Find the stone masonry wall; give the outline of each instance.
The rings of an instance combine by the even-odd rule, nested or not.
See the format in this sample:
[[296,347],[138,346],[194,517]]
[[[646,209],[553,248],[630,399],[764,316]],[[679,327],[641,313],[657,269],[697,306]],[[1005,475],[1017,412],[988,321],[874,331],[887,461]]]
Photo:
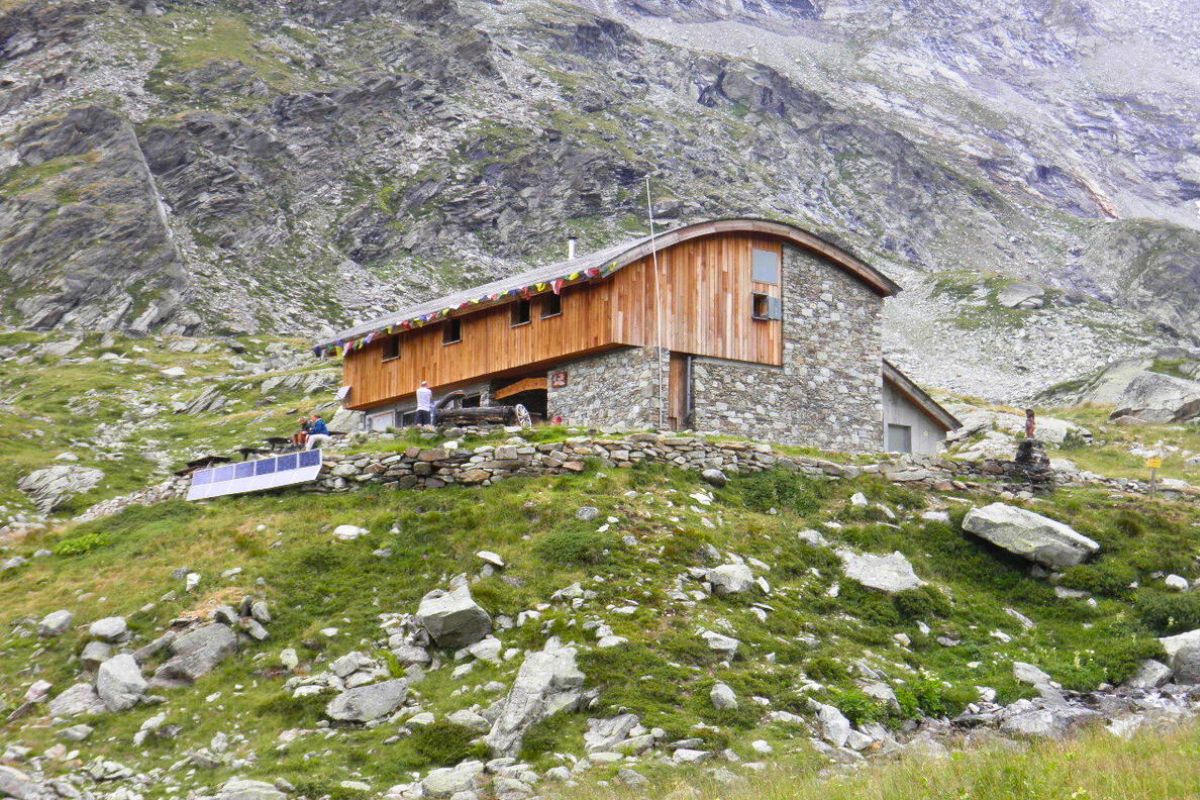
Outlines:
[[862,283],[820,257],[786,244],[783,259],[783,367],[772,367],[697,356],[693,363],[694,428],[698,429],[843,452],[873,452],[883,450],[882,397],[881,299]]
[[547,389],[548,416],[561,415],[566,424],[621,430],[655,428],[659,426],[659,367],[654,357],[657,353],[663,360],[662,376],[666,377],[666,352],[653,348],[627,347],[569,362],[550,371],[566,370],[568,378],[567,387]]

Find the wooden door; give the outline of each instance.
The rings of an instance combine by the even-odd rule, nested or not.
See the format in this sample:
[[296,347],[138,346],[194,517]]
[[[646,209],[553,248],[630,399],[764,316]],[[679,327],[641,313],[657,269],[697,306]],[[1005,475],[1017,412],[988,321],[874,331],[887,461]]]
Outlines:
[[689,355],[684,353],[671,352],[669,361],[668,390],[669,403],[668,408],[668,424],[671,430],[681,430],[689,427],[689,405],[691,389],[690,384],[690,372]]

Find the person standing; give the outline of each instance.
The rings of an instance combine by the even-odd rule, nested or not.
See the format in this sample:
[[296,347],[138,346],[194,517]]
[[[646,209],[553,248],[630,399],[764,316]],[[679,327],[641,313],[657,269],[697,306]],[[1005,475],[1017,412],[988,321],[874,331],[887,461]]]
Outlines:
[[1025,435],[1026,439],[1034,439],[1036,432],[1036,421],[1034,409],[1030,408],[1026,408]]
[[416,418],[417,425],[430,425],[432,422],[432,392],[428,385],[427,381],[422,380],[416,392],[417,407]]

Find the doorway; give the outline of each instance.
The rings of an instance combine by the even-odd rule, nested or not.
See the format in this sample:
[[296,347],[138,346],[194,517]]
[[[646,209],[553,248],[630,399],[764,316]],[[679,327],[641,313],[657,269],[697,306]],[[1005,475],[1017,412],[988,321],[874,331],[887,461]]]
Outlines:
[[672,352],[670,356],[668,376],[668,427],[674,431],[691,429],[693,424],[692,359],[690,354]]

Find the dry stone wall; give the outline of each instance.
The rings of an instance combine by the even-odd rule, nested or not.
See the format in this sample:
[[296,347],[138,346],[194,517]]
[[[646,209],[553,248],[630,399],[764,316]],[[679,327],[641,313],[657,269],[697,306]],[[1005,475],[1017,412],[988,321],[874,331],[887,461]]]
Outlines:
[[566,423],[618,430],[644,429],[659,426],[659,392],[660,374],[665,381],[668,352],[657,348],[627,347],[559,365],[549,374],[562,370],[567,375],[567,386],[554,388],[552,378],[548,380],[547,404],[549,416],[561,416]]

